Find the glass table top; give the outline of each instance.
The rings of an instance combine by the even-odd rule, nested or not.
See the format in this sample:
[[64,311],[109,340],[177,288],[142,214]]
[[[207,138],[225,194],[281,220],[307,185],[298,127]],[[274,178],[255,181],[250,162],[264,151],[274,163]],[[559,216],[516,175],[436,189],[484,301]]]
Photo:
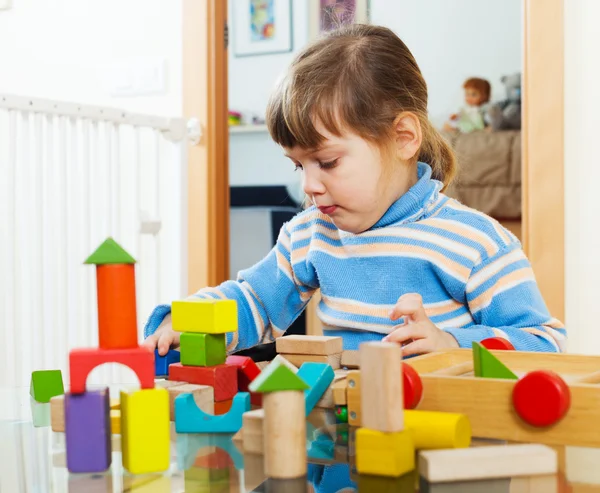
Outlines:
[[[141,493],[200,492],[366,492],[495,493],[600,492],[600,449],[573,447],[557,447],[561,472],[557,475],[449,483],[428,484],[415,472],[399,478],[389,478],[357,475],[354,458],[354,430],[343,424],[337,424],[333,410],[316,409],[307,419],[307,448],[308,476],[295,480],[276,480],[264,477],[262,455],[243,453],[241,443],[232,439],[232,434],[178,434],[171,423],[170,468],[161,474],[131,475],[122,466],[119,435],[112,435],[112,466],[103,474],[70,474],[66,468],[65,433],[51,431],[50,422],[50,405],[33,402],[26,388],[0,388],[0,493],[111,493],[132,492]],[[504,442],[473,440],[474,447]],[[118,397],[119,386],[110,386],[111,396]]]

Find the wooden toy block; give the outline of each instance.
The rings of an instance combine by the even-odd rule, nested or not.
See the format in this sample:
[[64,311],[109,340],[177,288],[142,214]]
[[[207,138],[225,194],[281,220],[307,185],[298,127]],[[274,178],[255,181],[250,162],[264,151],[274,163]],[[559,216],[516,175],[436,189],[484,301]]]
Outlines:
[[142,347],[137,347],[128,349],[105,349],[85,348],[72,350],[69,355],[71,394],[79,394],[85,392],[85,386],[87,377],[91,370],[100,365],[106,363],[119,363],[127,366],[136,373],[142,389],[154,389],[154,353]]
[[342,352],[341,362],[341,366],[345,368],[352,369],[356,369],[360,367],[359,352],[358,350],[346,350]]
[[119,410],[110,410],[109,412],[110,416],[111,428],[111,433],[114,434],[120,434],[121,432],[121,411]]
[[176,386],[185,385],[189,383],[183,381],[165,380],[157,380],[155,383],[156,388],[163,388],[168,390],[169,389]]
[[335,406],[343,406],[347,405],[347,393],[348,379],[346,375],[346,378],[341,379],[337,381],[335,381],[332,387],[333,401]]
[[243,418],[243,425],[242,429],[243,433],[242,439],[244,453],[264,454],[263,438],[264,416],[264,409],[258,409],[244,413]]
[[175,363],[180,362],[181,356],[180,351],[169,349],[166,355],[162,356],[158,354],[158,349],[155,349],[155,377],[168,376],[168,369],[169,365]]
[[[415,469],[415,449],[412,437],[412,433],[408,430],[387,433],[366,428],[361,428],[356,431],[356,466],[359,474],[363,474],[399,477]],[[364,369],[363,364],[365,360],[361,359],[361,368]]]
[[103,265],[114,264],[135,264],[135,259],[126,251],[111,237],[109,237],[85,260],[85,264]]
[[306,421],[304,395],[303,389],[265,393],[263,397],[264,411],[264,426],[263,430],[265,463],[265,476],[272,478],[295,478],[305,476],[307,472],[306,447]]
[[513,351],[491,351],[492,354],[519,376],[545,368],[550,368],[566,382],[569,388],[571,405],[564,417],[550,427],[543,429],[532,426],[521,418],[514,408],[513,397],[516,384],[522,380],[487,379],[466,375],[458,377],[453,373],[442,373],[473,362],[471,349],[457,349],[427,354],[406,360],[419,374],[423,383],[423,398],[416,409],[421,410],[452,412],[466,415],[470,421],[473,436],[522,442],[577,446],[596,448],[600,447],[600,430],[597,426],[597,418],[600,407],[600,386],[592,383],[599,383],[600,357],[568,354]]
[[476,377],[489,378],[498,378],[518,380],[518,377],[507,367],[483,346],[479,343],[474,341],[472,344],[474,365],[474,373]]
[[402,361],[403,391],[403,403],[405,409],[413,409],[417,407],[422,397],[423,391],[423,384],[417,372],[409,365]]
[[184,366],[180,363],[176,363],[169,366],[169,379],[180,381],[185,381],[193,384],[208,385],[214,388],[214,402],[232,399],[236,394],[238,390],[237,373],[237,368],[225,364],[209,367]]
[[172,302],[172,324],[173,330],[180,332],[190,332],[216,334],[222,334],[237,331],[238,327],[237,303],[233,300],[197,299],[192,300],[176,301]]
[[328,364],[330,366],[335,370],[341,368],[341,352],[336,354],[328,355],[314,355],[292,354],[285,354],[285,357],[289,362],[298,367],[307,362],[322,363]]
[[[360,475],[358,478],[358,492],[364,492],[391,493],[415,493],[415,483],[419,480],[415,476],[415,472],[412,471],[399,477],[391,477],[368,475]],[[494,491],[480,490],[489,493],[498,493]],[[445,493],[459,493],[458,489],[456,492],[450,491]],[[422,490],[419,490],[419,493],[426,493]],[[503,493],[509,493],[506,489]],[[460,493],[464,493],[461,489]]]
[[[225,362],[225,364],[237,367],[238,371],[238,391],[243,392],[249,392],[249,384],[260,374],[261,370],[257,365],[250,357],[233,355],[235,356],[228,356]],[[250,392],[251,398],[251,404],[254,406],[262,407],[262,398],[261,394]]]
[[137,334],[136,293],[134,264],[108,264],[106,265],[98,265],[96,269],[98,318],[99,347],[103,349],[117,349],[134,348],[138,347]]
[[359,350],[360,354],[361,380],[368,382],[368,385],[362,385],[361,393],[362,426],[368,429],[385,432],[395,432],[403,430],[403,417],[404,399],[402,381],[402,360],[401,347],[394,343],[370,342],[361,344]]
[[50,400],[51,420],[51,429],[56,432],[64,432],[65,430],[64,400],[64,395],[53,396]]
[[191,393],[195,403],[202,411],[208,414],[215,414],[214,409],[214,391],[213,387],[206,385],[184,384],[167,389],[169,396],[169,403],[170,421],[175,421],[175,401],[176,397],[182,394]]
[[112,410],[119,409],[120,411],[120,399],[116,398],[111,398],[109,399],[110,409]]
[[169,448],[170,444],[169,404],[168,392],[161,388],[131,391],[121,391],[121,428],[123,465],[131,474],[141,474],[164,471],[169,468],[170,460]]
[[547,446],[535,444],[520,444],[516,445],[505,445],[478,447],[452,450],[439,450],[420,452],[419,457],[419,474],[430,482],[444,482],[520,476],[527,476],[553,474],[557,473],[557,456],[555,451]]
[[234,463],[236,470],[240,470],[244,468],[244,457],[233,443],[230,434],[203,434],[178,433],[176,436],[176,448],[177,466],[179,470],[186,470],[193,466],[200,452],[207,448],[226,451]]
[[262,454],[244,453],[244,491],[250,492],[259,490],[257,489],[262,486],[266,479],[264,472],[264,455]]
[[464,415],[453,413],[446,413],[427,411],[405,410],[404,415],[404,427],[412,432],[414,445],[416,450],[462,448],[469,447],[471,440],[471,428],[468,418]]
[[318,336],[296,335],[291,335],[276,338],[276,351],[281,354],[328,355],[342,353],[343,349],[343,339],[340,337]]
[[196,406],[192,394],[180,394],[175,400],[175,426],[177,433],[235,433],[242,427],[242,414],[250,410],[250,397],[248,393],[237,393],[233,399],[233,403],[229,412],[219,416],[207,414]]
[[90,473],[106,471],[111,466],[111,436],[109,412],[109,392],[108,388],[98,391],[89,391],[83,394],[75,394],[67,393],[64,400],[67,466],[70,473]]
[[38,370],[32,372],[30,383],[30,396],[37,402],[44,403],[48,403],[53,396],[62,395],[64,394],[64,388],[61,370]]
[[185,366],[214,366],[224,364],[226,359],[226,345],[225,334],[203,334],[197,333],[185,332],[180,335],[181,364]]
[[481,341],[481,345],[487,349],[492,350],[515,350],[514,346],[506,339],[499,337],[491,337],[493,338],[488,338]]
[[50,403],[43,403],[37,402],[30,396],[30,402],[32,418],[32,423],[34,427],[47,427],[51,425],[51,414]]
[[335,377],[333,369],[328,365],[324,363],[313,363],[309,362],[303,364],[299,369],[297,375],[306,382],[309,387],[305,392],[305,412],[308,416],[319,400],[323,395]]
[[261,371],[254,361],[250,357],[244,356],[237,356],[233,355],[226,358],[225,364],[236,367],[238,371],[238,390],[242,392],[247,392],[250,384],[261,372]]
[[362,417],[361,408],[361,387],[360,383],[361,379],[361,372],[358,370],[353,370],[348,373],[347,382],[347,402],[348,424],[352,426],[361,426]]
[[545,427],[553,425],[565,416],[570,407],[571,399],[569,387],[560,376],[549,370],[537,370],[529,373],[517,382],[513,390],[513,403],[516,413],[527,423],[536,427]]
[[217,415],[222,415],[228,413],[231,408],[233,403],[233,399],[228,399],[230,400],[223,401],[219,401],[214,403],[214,414]]
[[[249,386],[249,391],[263,393],[280,391],[281,390],[305,390],[309,388],[307,384],[281,359],[275,358]],[[263,401],[264,404],[264,396]]]
[[336,405],[334,401],[334,387],[337,383],[342,382],[344,383],[344,388],[343,395],[345,401],[345,382],[347,374],[347,370],[340,369],[334,371],[334,376],[333,380],[322,396],[317,403],[315,407],[331,409],[335,408]]

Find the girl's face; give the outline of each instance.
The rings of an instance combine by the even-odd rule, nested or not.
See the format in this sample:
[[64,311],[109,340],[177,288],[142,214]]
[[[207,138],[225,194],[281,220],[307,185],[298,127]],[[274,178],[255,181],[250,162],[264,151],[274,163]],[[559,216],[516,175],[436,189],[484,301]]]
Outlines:
[[[346,132],[340,137],[335,136],[317,123],[315,128],[326,138],[319,149],[285,148],[286,156],[291,159],[302,174],[303,190],[313,203],[324,214],[330,216],[336,226],[341,230],[357,234],[368,230],[382,217],[391,205],[417,181],[416,167],[400,163],[384,163],[380,151],[372,144],[352,132]],[[393,170],[384,171],[390,165]]]

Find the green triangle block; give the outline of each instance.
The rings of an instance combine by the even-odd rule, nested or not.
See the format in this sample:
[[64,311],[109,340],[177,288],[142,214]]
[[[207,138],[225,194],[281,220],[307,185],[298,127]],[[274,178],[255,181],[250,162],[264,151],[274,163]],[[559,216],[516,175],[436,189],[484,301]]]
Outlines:
[[85,260],[84,264],[94,264],[98,265],[111,264],[133,264],[136,262],[134,258],[119,245],[113,238],[109,237]]
[[296,390],[303,391],[310,388],[304,381],[286,365],[279,360],[275,360],[265,368],[252,382],[249,386],[249,391],[261,393],[279,391]]
[[494,378],[518,380],[517,376],[486,348],[479,343],[474,341],[472,344],[473,352],[474,373],[476,377],[489,378]]

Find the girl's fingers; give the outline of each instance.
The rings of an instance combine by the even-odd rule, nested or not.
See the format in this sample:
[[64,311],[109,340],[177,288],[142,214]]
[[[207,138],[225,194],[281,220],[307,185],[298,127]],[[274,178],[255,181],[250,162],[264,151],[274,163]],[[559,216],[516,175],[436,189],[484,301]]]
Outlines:
[[383,342],[395,342],[402,343],[408,341],[412,339],[418,339],[423,337],[423,335],[420,326],[417,324],[410,324],[401,326],[383,338]]
[[158,347],[159,355],[163,356],[167,354],[173,341],[172,334],[167,331],[163,332],[158,341]]
[[401,317],[408,317],[411,321],[418,322],[426,320],[427,318],[423,305],[422,298],[418,293],[409,293],[400,297],[390,313],[390,319],[395,320]]
[[402,347],[402,353],[403,357],[408,356],[422,354],[431,352],[431,348],[429,346],[429,339],[420,339],[412,342]]
[[141,346],[153,352],[154,350],[157,346],[158,337],[156,334],[152,334],[142,342]]

